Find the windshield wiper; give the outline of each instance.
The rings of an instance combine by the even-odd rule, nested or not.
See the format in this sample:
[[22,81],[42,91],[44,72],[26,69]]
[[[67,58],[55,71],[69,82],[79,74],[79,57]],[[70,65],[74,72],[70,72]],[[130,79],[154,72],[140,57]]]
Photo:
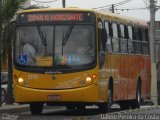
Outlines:
[[63,54],[63,48],[66,44],[69,38],[74,26],[75,22],[74,20],[70,25],[65,36],[63,33],[62,47],[62,56]]
[[41,31],[41,27],[39,26],[37,26],[38,33],[42,41],[42,43],[45,47],[45,57],[47,53],[47,47],[46,34]]

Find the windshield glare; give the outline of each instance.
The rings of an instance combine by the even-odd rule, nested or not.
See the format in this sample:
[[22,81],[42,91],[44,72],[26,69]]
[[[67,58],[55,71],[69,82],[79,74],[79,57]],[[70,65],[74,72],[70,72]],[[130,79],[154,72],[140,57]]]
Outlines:
[[17,28],[17,37],[15,47],[15,53],[16,61],[18,64],[31,66],[46,66],[59,67],[71,66],[69,67],[76,66],[81,66],[93,63],[95,60],[95,48],[94,31],[93,26],[89,25],[84,25],[82,26],[78,25],[74,25],[74,26],[68,38],[65,42],[65,44],[63,44],[64,38],[68,31],[69,25],[60,25],[58,26],[22,26]]

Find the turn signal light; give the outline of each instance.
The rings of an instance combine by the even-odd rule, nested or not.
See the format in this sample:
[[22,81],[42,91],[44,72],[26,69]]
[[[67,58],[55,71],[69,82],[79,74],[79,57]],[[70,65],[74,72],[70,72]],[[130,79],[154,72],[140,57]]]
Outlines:
[[92,78],[94,78],[94,79],[98,76],[96,74],[92,74]]

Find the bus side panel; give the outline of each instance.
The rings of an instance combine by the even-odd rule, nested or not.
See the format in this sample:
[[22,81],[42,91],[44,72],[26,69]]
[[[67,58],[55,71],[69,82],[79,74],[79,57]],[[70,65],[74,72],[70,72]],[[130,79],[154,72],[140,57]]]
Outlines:
[[111,71],[111,75],[113,79],[113,100],[115,101],[119,100],[120,97],[118,96],[121,94],[120,85],[119,87],[120,79],[119,71],[120,65],[120,59],[121,55],[119,54],[110,54],[110,61],[108,61],[108,64],[110,64]]
[[[100,70],[99,71],[100,78],[99,81],[99,97],[102,102],[106,102],[108,97],[107,94],[108,86],[109,78],[112,77],[113,77],[113,96],[114,94],[113,99],[115,101],[119,100],[120,89],[119,84],[119,73],[120,59],[120,55],[108,54],[106,54],[106,59],[104,67]],[[105,70],[105,74],[104,72]]]
[[[136,91],[137,81],[139,74],[140,70],[139,69],[139,57],[134,55],[129,55],[128,60],[129,64],[128,69],[129,73],[128,71],[129,77],[128,78],[129,82],[128,80],[128,87],[127,85],[128,89],[128,99],[135,99],[136,97]],[[126,60],[127,62],[127,59]]]
[[122,100],[127,99],[127,86],[129,78],[128,77],[129,73],[128,68],[130,64],[129,65],[128,57],[129,57],[126,53],[125,55],[121,55],[121,59],[119,71],[120,77],[120,85],[119,83],[121,93],[119,95],[119,99]]
[[110,69],[109,69],[105,66],[107,66],[107,61],[109,60],[108,56],[105,56],[105,61],[103,66],[100,70],[99,68],[99,79],[98,83],[99,89],[99,101],[104,102],[108,101],[107,100],[107,90],[108,86],[106,85],[108,85],[108,81],[110,73]]
[[141,94],[142,98],[146,98],[150,97],[150,92],[151,78],[151,69],[150,58],[147,56],[146,56],[142,59],[144,59],[144,64],[140,77],[141,75],[142,82],[141,86],[142,86],[141,90]]

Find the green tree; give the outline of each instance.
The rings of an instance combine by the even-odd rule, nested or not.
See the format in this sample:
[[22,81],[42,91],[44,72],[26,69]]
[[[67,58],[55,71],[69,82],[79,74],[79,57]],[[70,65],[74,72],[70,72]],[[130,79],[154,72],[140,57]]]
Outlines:
[[[16,11],[21,7],[21,3],[25,2],[27,0],[0,0],[0,51],[1,49],[0,56],[0,70],[1,68],[1,59],[3,63],[3,61],[6,60],[6,56],[7,56],[8,62],[8,83],[7,94],[6,103],[8,104],[12,104],[14,102],[13,95],[12,82],[13,84],[12,73],[12,41],[14,30],[10,28],[13,28],[10,24],[11,21],[15,15]],[[1,75],[1,69],[0,71],[0,77]],[[1,82],[1,77],[0,80]]]

